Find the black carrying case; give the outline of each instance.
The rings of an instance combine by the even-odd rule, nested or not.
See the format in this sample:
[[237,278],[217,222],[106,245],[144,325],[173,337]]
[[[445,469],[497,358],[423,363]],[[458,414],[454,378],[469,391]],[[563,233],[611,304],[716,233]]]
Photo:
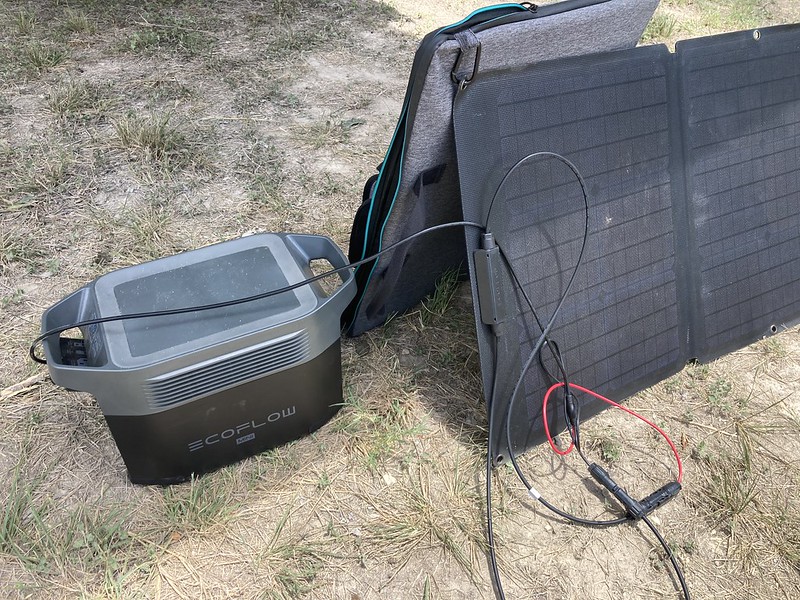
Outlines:
[[[519,68],[555,58],[635,47],[659,0],[568,0],[544,6],[501,4],[480,9],[459,22],[430,33],[422,40],[415,56],[399,121],[379,172],[366,183],[363,202],[354,219],[348,255],[351,263],[369,256],[383,248],[429,226],[462,219],[451,105],[461,82],[469,81],[475,73],[485,74],[509,68]],[[353,336],[383,324],[390,315],[408,310],[433,291],[439,278],[447,271],[467,269],[463,230],[449,229],[427,235],[356,269],[357,295],[343,317],[347,332]]]
[[[365,185],[364,201],[354,221],[348,258],[354,262],[431,225],[463,220],[487,223],[487,209],[501,181],[515,163],[531,152],[557,152],[575,163],[586,177],[592,209],[586,261],[551,335],[565,356],[574,381],[620,400],[678,371],[689,359],[709,360],[785,328],[800,317],[800,47],[800,26],[782,26],[678,42],[674,55],[663,46],[634,48],[658,1],[562,2],[533,11],[519,4],[490,7],[426,37],[416,55],[401,117],[380,172]],[[508,318],[493,328],[481,310],[472,257],[481,244],[478,231],[451,229],[422,237],[357,270],[358,294],[343,317],[351,336],[380,325],[393,313],[405,311],[429,294],[444,271],[470,267],[485,396],[498,423],[507,420],[511,392],[541,331],[506,272],[496,303]],[[496,222],[487,224],[507,251],[544,320],[549,319],[575,263],[584,213],[572,173],[544,163],[527,167],[499,195]],[[541,401],[551,379],[538,364],[527,372],[511,423],[511,443],[519,452],[543,440]],[[491,443],[495,460],[508,453],[504,432],[500,427]],[[586,415],[601,410],[598,402],[586,402]],[[552,411],[553,429],[564,425]]]

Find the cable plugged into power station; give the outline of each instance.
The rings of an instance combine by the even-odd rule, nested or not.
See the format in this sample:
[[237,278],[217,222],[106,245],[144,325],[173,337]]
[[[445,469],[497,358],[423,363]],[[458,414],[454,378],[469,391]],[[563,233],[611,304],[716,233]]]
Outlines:
[[371,262],[377,258],[398,248],[418,238],[433,232],[455,227],[476,228],[482,231],[486,229],[481,223],[466,221],[457,221],[431,226],[398,241],[376,253],[361,260],[336,268],[332,269],[290,285],[249,296],[209,304],[189,306],[164,310],[157,310],[101,317],[74,322],[67,325],[53,328],[44,332],[34,339],[29,348],[29,356],[35,362],[42,364],[47,364],[46,360],[37,355],[36,349],[40,342],[52,336],[60,334],[74,328],[82,328],[105,323],[184,314],[192,312],[213,310],[252,302],[272,297],[292,291],[315,282],[350,270]]
[[[36,352],[37,345],[47,338],[74,328],[81,328],[117,321],[174,315],[217,309],[255,301],[286,293],[319,280],[351,270],[428,233],[454,227],[475,228],[482,232],[482,247],[474,255],[481,318],[485,324],[491,326],[495,336],[493,388],[487,401],[488,425],[488,439],[486,461],[487,536],[492,579],[499,600],[505,600],[498,564],[492,517],[493,444],[499,424],[503,427],[510,460],[529,496],[555,514],[572,523],[592,527],[607,527],[638,521],[644,522],[662,546],[672,565],[686,600],[691,600],[681,567],[669,546],[647,516],[680,493],[683,472],[679,455],[674,444],[662,429],[633,411],[570,381],[563,357],[557,343],[548,337],[574,282],[582,262],[589,232],[589,203],[584,180],[576,166],[563,156],[550,152],[538,152],[522,157],[503,177],[491,201],[484,224],[468,221],[449,222],[426,228],[397,242],[362,260],[333,269],[291,285],[249,296],[210,304],[93,318],[45,331],[34,340],[29,351],[31,358],[38,363],[47,363]],[[560,162],[572,171],[582,190],[585,217],[581,248],[574,268],[554,310],[546,324],[541,320],[512,263],[490,229],[492,211],[500,191],[512,175],[525,164],[539,158],[549,158]],[[594,520],[573,515],[551,504],[528,480],[517,460],[511,438],[511,423],[514,407],[521,394],[526,373],[537,359],[543,371],[554,382],[542,401],[543,421],[548,443],[557,455],[565,457],[575,450],[586,465],[591,476],[621,504],[625,515],[606,520]],[[667,441],[675,456],[678,467],[677,478],[641,500],[636,500],[603,468],[587,459],[581,447],[580,422],[580,404],[574,392],[588,394],[638,418],[656,430]],[[521,295],[541,332],[523,366],[508,401],[508,407],[502,423],[495,422],[495,404],[498,400],[497,383],[501,375],[497,364],[499,324],[508,319],[507,304],[502,296],[501,279],[510,275],[515,289]],[[569,447],[563,450],[556,444],[549,431],[547,407],[551,394],[563,387],[563,412],[570,439]],[[557,376],[549,372],[542,358],[542,351],[546,346],[558,369]]]

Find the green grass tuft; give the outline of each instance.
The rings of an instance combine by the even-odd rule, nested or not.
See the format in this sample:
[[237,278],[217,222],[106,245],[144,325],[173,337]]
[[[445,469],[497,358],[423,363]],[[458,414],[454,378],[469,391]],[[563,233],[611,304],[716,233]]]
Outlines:
[[203,477],[192,477],[190,481],[184,484],[171,486],[164,489],[163,494],[163,510],[165,518],[174,530],[185,531],[200,531],[224,520],[236,508],[225,488],[226,477],[224,472],[218,472],[211,476]]
[[266,207],[273,216],[282,220],[290,219],[297,209],[284,189],[289,180],[285,158],[283,152],[270,140],[251,135],[249,143],[240,153],[236,166],[236,172],[245,182],[248,198],[254,203]]
[[444,317],[456,294],[459,284],[459,272],[456,270],[451,270],[443,274],[437,283],[434,293],[424,300],[422,304],[423,310],[421,314],[421,318],[424,324],[429,324],[435,320]]
[[300,131],[300,137],[306,141],[313,149],[318,149],[346,143],[350,137],[350,132],[352,128],[360,124],[360,122],[354,121],[337,121],[328,119],[323,122],[321,121],[303,127]]
[[407,561],[413,554],[427,548],[437,548],[446,556],[450,558],[472,579],[476,578],[478,565],[486,548],[486,542],[479,524],[479,515],[472,509],[480,497],[472,479],[474,465],[460,465],[456,463],[438,472],[434,469],[422,471],[419,475],[411,475],[388,501],[369,498],[378,517],[368,526],[367,540],[381,549],[381,554],[399,562]]
[[35,236],[24,236],[14,232],[9,231],[7,232],[0,232],[0,274],[10,270],[12,265],[17,264],[21,264],[28,270],[35,269],[41,264],[42,260],[46,255],[38,244]]
[[677,25],[677,20],[674,16],[660,13],[656,13],[646,27],[641,39],[644,43],[654,43],[663,42],[669,40],[675,32]]
[[96,23],[83,11],[79,9],[65,8],[64,15],[63,26],[64,30],[70,33],[94,33],[96,29]]
[[127,213],[123,221],[123,226],[129,234],[129,240],[118,242],[117,252],[123,252],[128,251],[130,262],[147,261],[173,254],[178,250],[171,230],[174,214],[166,207],[149,203],[143,207],[140,207]]
[[290,507],[284,510],[273,531],[267,546],[254,557],[257,570],[268,572],[275,583],[267,592],[266,599],[285,600],[304,597],[313,590],[316,577],[323,568],[329,555],[324,542],[290,534],[289,520],[292,512]]
[[35,496],[36,489],[38,484],[28,480],[24,477],[21,463],[14,470],[7,492],[0,503],[0,552],[21,558],[27,556],[26,544],[30,536],[40,521],[39,514],[39,508]]
[[152,21],[145,20],[144,25],[129,34],[123,45],[121,50],[137,54],[152,55],[159,53],[175,53],[187,56],[198,56],[210,54],[215,42],[212,34],[208,31],[197,29],[192,20],[166,16],[157,18],[151,17]]
[[681,11],[685,16],[681,21],[680,30],[688,35],[681,37],[693,37],[721,31],[730,31],[755,28],[759,27],[770,21],[772,17],[767,2],[757,2],[746,0],[672,0],[670,4]]
[[60,119],[68,121],[79,121],[83,122],[98,119],[108,106],[109,102],[102,87],[82,80],[68,78],[53,87],[47,97],[47,107]]
[[272,7],[273,11],[278,18],[282,20],[291,20],[299,17],[303,9],[304,3],[300,0],[272,0]]
[[773,516],[768,517],[768,521],[764,530],[771,532],[774,545],[779,555],[791,565],[800,574],[800,508],[794,500],[781,509]]
[[22,9],[15,15],[14,22],[17,31],[20,35],[27,36],[31,35],[35,30],[37,23],[37,17],[35,11],[28,9]]
[[33,573],[55,576],[66,574],[83,573],[87,579],[94,576],[103,581],[115,579],[130,561],[134,561],[142,556],[132,547],[136,544],[126,529],[127,513],[117,509],[80,504],[62,517],[51,500],[43,500],[38,493],[42,478],[30,479],[24,476],[25,454],[14,471],[7,495],[0,504],[0,552],[16,558],[25,569]]
[[31,67],[37,71],[41,72],[54,67],[65,61],[67,57],[67,53],[65,49],[51,44],[34,43],[25,47],[23,54],[25,62]]
[[368,403],[349,390],[346,395],[343,409],[331,427],[350,436],[350,442],[356,453],[363,456],[365,466],[374,472],[390,459],[403,454],[403,447],[407,441],[426,432],[426,427],[415,419],[408,399],[401,396],[394,397],[385,402]]
[[25,293],[24,289],[20,288],[15,288],[11,293],[0,296],[0,308],[6,309],[10,306],[18,305],[22,304],[25,297]]
[[35,206],[69,188],[75,181],[74,173],[75,157],[67,148],[47,144],[18,147],[0,146],[0,205],[0,211],[17,211]]
[[736,518],[743,513],[756,497],[758,490],[759,478],[733,457],[728,456],[721,459],[709,461],[707,477],[704,488],[708,503],[708,508],[712,517],[732,528]]
[[132,158],[147,164],[155,164],[168,169],[186,167],[200,158],[196,148],[179,128],[172,123],[172,116],[168,113],[159,115],[141,116],[131,113],[114,122],[115,135],[120,146],[130,151]]

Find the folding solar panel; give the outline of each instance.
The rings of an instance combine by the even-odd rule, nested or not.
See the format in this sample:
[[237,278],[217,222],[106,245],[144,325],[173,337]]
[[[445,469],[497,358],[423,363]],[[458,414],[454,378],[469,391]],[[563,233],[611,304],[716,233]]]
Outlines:
[[680,77],[687,203],[693,223],[692,253],[696,256],[694,275],[696,318],[693,326],[696,356],[706,360],[749,343],[795,320],[800,312],[800,116],[800,29],[795,25],[678,42],[677,55]]
[[[456,97],[454,116],[464,219],[486,222],[543,322],[553,313],[578,258],[584,223],[582,191],[571,169],[548,153],[557,153],[572,162],[584,177],[590,202],[588,244],[576,279],[551,332],[573,381],[620,399],[675,373],[691,358],[708,359],[751,342],[797,319],[800,312],[800,135],[800,28],[780,27],[680,42],[674,55],[661,45],[549,62],[525,69],[480,76]],[[507,268],[492,292],[506,318],[492,327],[475,303],[485,396],[492,399],[495,418],[505,420],[511,393],[541,329]],[[523,390],[511,419],[513,445],[518,452],[543,440],[541,402],[556,367],[546,354],[525,373]],[[505,437],[500,430],[492,442],[496,457],[506,453]],[[482,242],[475,233],[466,239],[470,255]],[[475,298],[479,298],[478,279],[470,263]],[[601,408],[589,401],[583,410],[590,413]]]

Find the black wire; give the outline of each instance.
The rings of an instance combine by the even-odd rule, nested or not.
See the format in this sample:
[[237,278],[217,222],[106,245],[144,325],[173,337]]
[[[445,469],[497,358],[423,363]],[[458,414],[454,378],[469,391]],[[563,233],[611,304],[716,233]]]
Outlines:
[[[557,153],[545,151],[541,151],[528,154],[517,161],[505,174],[496,188],[487,210],[485,221],[487,232],[490,228],[490,221],[493,208],[501,190],[511,175],[528,162],[534,159],[542,157],[554,158],[566,164],[576,175],[580,181],[585,201],[586,197],[585,188],[576,167],[568,159]],[[510,264],[501,247],[500,252],[504,261],[509,267],[518,289],[522,294],[540,331],[545,329],[534,305]],[[570,390],[566,371],[563,366],[557,346],[546,336],[545,341],[561,372],[565,386],[565,391]],[[551,376],[541,360],[541,348],[539,358],[543,368]],[[588,214],[588,200],[586,207]]]
[[[512,174],[530,160],[541,157],[554,158],[567,166],[575,175],[581,187],[585,210],[585,224],[582,248],[573,273],[572,279],[581,263],[588,235],[588,199],[584,182],[579,172],[573,163],[561,155],[553,152],[542,151],[529,154],[517,161],[504,175],[495,191],[487,211],[486,224],[488,231],[492,211],[501,189]],[[571,393],[568,375],[560,352],[556,343],[551,340],[545,334],[544,341],[551,353],[562,376],[562,381],[564,385],[564,412],[567,429],[579,455],[588,466],[590,464],[583,453],[580,442],[579,423],[574,423],[567,410],[567,398]],[[536,309],[520,280],[513,266],[500,245],[498,244],[501,256],[512,276],[517,288],[522,295],[539,329],[544,332],[544,327]],[[543,370],[554,382],[558,381],[545,365],[542,358],[541,347],[536,354]],[[569,292],[567,287],[565,295]]]
[[[557,345],[549,339],[541,323],[531,299],[521,282],[516,270],[501,246],[497,244],[502,259],[517,287],[533,315],[544,335],[544,344],[548,345],[562,374],[564,385],[565,402],[563,403],[567,428],[579,454],[586,464],[590,464],[580,448],[579,427],[578,423],[573,424],[566,410],[566,396],[569,392],[569,380],[562,357]],[[588,199],[584,193],[587,226],[584,236],[584,248],[588,232]],[[583,254],[583,248],[576,264],[576,271],[580,264]],[[541,346],[535,354],[541,363]],[[530,365],[528,364],[521,374],[522,378]],[[528,488],[527,481],[524,476],[520,478]],[[561,302],[554,313],[554,318],[561,306]],[[511,407],[506,419],[510,419]],[[570,283],[565,291],[565,295],[569,290]],[[512,464],[517,465],[512,457]],[[573,279],[576,272],[573,270]],[[562,301],[566,297],[562,295]],[[544,414],[542,418],[548,418]]]
[[[561,354],[557,346],[548,340],[548,334],[567,296],[582,263],[588,236],[589,210],[588,199],[584,180],[574,164],[562,156],[550,152],[531,154],[518,161],[506,174],[501,181],[490,204],[487,216],[487,231],[492,208],[501,188],[513,172],[532,157],[545,155],[555,158],[568,166],[577,177],[583,195],[585,220],[581,249],[576,264],[565,289],[547,325],[543,327],[534,307],[513,266],[498,243],[500,253],[518,289],[522,294],[542,332],[535,344],[516,382],[510,399],[505,421],[506,439],[510,459],[519,478],[529,491],[535,491],[527,480],[516,459],[510,435],[511,415],[524,378],[534,359],[538,356],[540,364],[549,377],[554,378],[542,361],[541,354],[542,344],[547,343],[564,379],[565,396],[564,407],[565,417],[570,435],[580,456],[586,464],[590,464],[580,448],[580,419],[578,410],[574,422],[567,411],[567,396],[570,392],[566,371]],[[494,549],[491,514],[491,449],[493,426],[492,412],[490,408],[489,413],[489,449],[487,453],[487,502],[490,552],[493,576],[498,585],[498,590],[501,600],[505,599],[499,580]],[[607,527],[619,525],[628,521],[627,516],[603,521],[582,518],[568,513],[551,504],[536,491],[535,497],[541,504],[554,513],[574,523],[596,527]],[[691,600],[683,572],[669,546],[646,515],[642,519],[660,542],[671,562],[681,587],[685,600]],[[492,394],[494,400],[498,376],[496,368]]]
[[[562,377],[566,370],[563,364],[559,346],[555,341],[548,339],[544,343],[549,346],[551,353],[555,356],[559,356],[556,360],[556,365],[562,372]],[[538,357],[540,368],[547,376],[550,383],[554,384],[562,380],[553,374],[543,360],[543,354],[540,352]]]
[[[519,160],[506,174],[501,181],[494,195],[487,213],[487,230],[489,230],[489,223],[492,209],[501,189],[510,176],[526,162],[531,159],[542,156],[554,158],[567,166],[574,174],[581,188],[584,204],[584,224],[581,248],[576,263],[565,288],[552,315],[535,344],[518,377],[509,400],[509,405],[505,421],[506,440],[509,452],[509,456],[520,479],[527,488],[531,487],[518,465],[514,453],[510,430],[511,416],[526,374],[541,348],[561,309],[568,296],[583,260],[588,237],[589,217],[589,206],[585,183],[581,174],[573,163],[561,155],[549,152],[536,152],[528,155]],[[531,309],[533,305],[513,266],[504,251],[501,244],[497,241],[500,253],[516,284]],[[533,313],[541,328],[541,323],[534,308]]]
[[[566,425],[572,440],[580,456],[588,466],[589,462],[585,457],[580,446],[579,423],[573,423],[567,411],[566,402],[567,395],[570,394],[569,380],[560,350],[557,344],[545,335],[544,342],[549,348],[562,375],[562,381],[564,385],[564,401],[563,405]],[[517,287],[527,304],[539,328],[543,331],[540,319],[530,297],[522,284],[516,271],[502,248],[498,245],[499,252]],[[552,379],[554,384],[558,381],[544,364],[540,347],[537,355],[538,361],[546,375]],[[548,418],[544,414],[542,418]],[[586,207],[588,212],[588,203]]]
[[542,497],[538,497],[538,501],[551,511],[560,516],[572,522],[583,525],[595,527],[606,527],[619,525],[630,520],[627,517],[623,517],[601,521],[582,518],[567,513],[551,504]]
[[[488,231],[494,204],[504,184],[515,171],[528,161],[541,156],[553,157],[565,163],[577,177],[583,193],[585,212],[585,226],[582,246],[575,269],[559,302],[547,324],[543,324],[531,299],[499,242],[498,245],[499,253],[532,314],[541,333],[521,374],[522,379],[529,368],[532,357],[538,356],[544,370],[549,374],[541,359],[542,344],[547,343],[565,382],[565,393],[569,391],[567,373],[558,346],[547,337],[568,294],[582,260],[588,236],[588,198],[584,182],[577,168],[563,156],[547,152],[538,152],[527,155],[516,162],[505,175],[496,189],[487,211],[486,226]],[[488,418],[488,438],[486,463],[487,531],[492,578],[500,600],[506,600],[497,564],[493,527],[491,500],[492,448],[494,437],[494,405],[496,398],[498,377],[497,364],[495,365],[490,404],[487,408]],[[540,496],[538,500],[545,506],[560,516],[584,525],[605,526],[616,525],[625,522],[626,518],[603,521],[596,521],[573,516],[557,508]],[[511,460],[518,475],[527,489],[531,489],[515,458],[510,440],[510,417],[513,406],[513,401],[518,390],[520,378],[510,401],[506,421],[506,433]],[[495,336],[495,362],[497,359],[497,340]]]
[[493,527],[492,510],[492,443],[494,432],[494,425],[493,410],[496,397],[498,376],[497,361],[497,336],[494,337],[495,349],[494,355],[495,359],[494,376],[491,395],[487,404],[488,426],[488,435],[486,461],[486,494],[487,516],[487,540],[489,552],[491,575],[499,600],[505,600],[505,596],[498,567]]
[[[505,433],[509,456],[518,477],[529,492],[532,488],[516,459],[511,438],[511,416],[526,374],[533,362],[537,358],[560,311],[568,295],[583,261],[589,233],[589,204],[585,181],[576,166],[562,155],[550,152],[538,152],[527,155],[515,163],[504,176],[495,192],[487,212],[486,222],[488,232],[492,209],[502,187],[512,174],[529,160],[543,156],[553,158],[561,162],[569,168],[575,176],[580,186],[583,198],[584,210],[584,224],[581,248],[574,268],[556,307],[544,328],[533,304],[511,262],[505,253],[500,242],[496,242],[501,255],[518,289],[525,300],[542,332],[527,359],[516,382],[510,398],[505,420]],[[559,509],[540,496],[536,499],[554,513],[575,523],[600,527],[617,525],[628,521],[626,517],[607,520],[595,520],[578,517]],[[554,352],[552,345],[548,343],[564,378],[565,394],[569,393],[567,373],[559,353]],[[577,427],[575,432],[568,426],[571,436],[577,436]],[[579,449],[579,454],[584,461],[590,463]],[[577,448],[580,444],[580,440],[575,438]],[[567,415],[567,424],[572,421]]]
[[288,286],[241,298],[210,304],[128,314],[108,316],[76,322],[65,326],[53,328],[39,335],[30,345],[29,354],[33,361],[42,364],[46,364],[46,360],[42,359],[36,355],[35,351],[38,343],[53,335],[59,334],[70,329],[124,320],[168,316],[193,312],[217,309],[260,300],[291,291],[332,275],[338,274],[372,261],[384,254],[423,235],[439,230],[452,227],[473,227],[485,231],[485,225],[476,222],[466,221],[457,221],[431,226],[392,244],[370,256],[358,261],[325,272]]
[[683,594],[685,600],[690,600],[690,595],[683,572],[671,549],[663,537],[647,516],[643,516],[642,519],[656,537],[664,549],[669,558],[677,577],[682,590]]
[[[521,282],[515,269],[502,248],[498,242],[498,250],[503,261],[510,273],[518,290],[522,295],[540,331],[544,331],[544,326],[530,297]],[[558,345],[546,336],[545,342],[556,362],[557,366],[561,372],[563,381],[567,381],[568,377],[563,363]],[[553,377],[543,364],[541,358],[541,350],[538,354],[540,362],[549,376]],[[487,222],[487,231],[488,229],[488,220]],[[535,156],[535,154],[529,156]]]
[[[525,373],[532,363],[536,352],[540,349],[543,339],[547,335],[562,304],[565,296],[561,299],[554,313],[537,342],[528,359],[516,384],[510,400],[505,422],[506,438],[509,456],[518,477],[528,491],[532,488],[516,459],[511,441],[510,426],[513,404]],[[595,520],[578,517],[556,507],[540,496],[536,499],[544,506],[556,514],[572,522],[583,525],[599,527],[607,527],[621,524],[629,520],[624,517],[606,520]],[[578,455],[589,465],[588,461],[580,450]]]
[[[587,465],[590,464],[585,457],[580,446],[579,423],[574,424],[567,410],[567,397],[570,392],[568,375],[558,345],[546,336],[543,343],[548,346],[562,375],[561,380],[564,384],[564,399],[563,406],[566,425],[571,438],[579,454]],[[516,271],[504,251],[498,246],[501,256],[517,287],[520,291],[541,330],[543,329],[534,306],[519,278]],[[552,379],[554,384],[558,381],[544,364],[542,356],[542,348],[537,354],[538,361],[546,375]],[[543,415],[543,419],[547,419],[547,415]]]
[[489,551],[491,574],[492,578],[499,600],[505,600],[505,596],[498,567],[493,527],[492,510],[492,461],[491,442],[487,446],[486,469],[486,494],[487,516],[487,540]]
[[591,464],[587,457],[586,457],[581,447],[580,434],[580,416],[579,403],[577,406],[576,414],[574,420],[568,412],[566,394],[563,406],[565,420],[567,424],[567,430],[574,445],[576,451],[588,468]]
[[[501,246],[497,244],[502,259],[512,276],[517,288],[522,295],[538,327],[543,333],[544,342],[548,347],[561,373],[564,386],[565,402],[564,406],[567,428],[580,455],[586,460],[580,449],[580,442],[578,428],[574,426],[575,432],[572,431],[573,425],[566,409],[566,398],[570,394],[569,379],[558,346],[546,335],[545,328],[531,299],[521,282],[513,266]],[[501,190],[512,174],[526,163],[536,158],[543,157],[555,158],[568,166],[577,177],[583,193],[586,215],[586,220],[582,250],[576,265],[576,269],[580,265],[588,234],[588,200],[584,183],[575,165],[562,156],[552,152],[535,152],[525,156],[517,161],[504,175],[494,193],[487,212],[486,221],[487,231],[489,228],[492,211]],[[541,367],[550,378],[557,381],[544,364],[540,347],[536,353]],[[569,285],[563,297],[568,293]],[[556,311],[560,310],[560,304]]]

